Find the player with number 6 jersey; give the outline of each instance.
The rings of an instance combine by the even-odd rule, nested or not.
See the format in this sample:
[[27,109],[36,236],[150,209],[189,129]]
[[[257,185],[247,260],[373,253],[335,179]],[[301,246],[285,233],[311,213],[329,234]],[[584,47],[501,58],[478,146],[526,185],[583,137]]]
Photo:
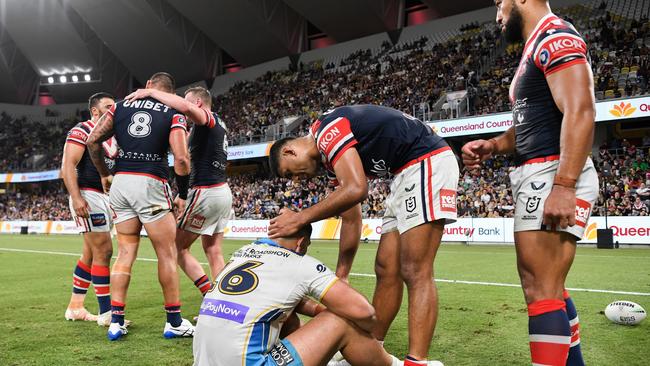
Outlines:
[[[437,290],[432,280],[434,259],[446,224],[456,220],[456,193],[459,171],[456,159],[447,143],[428,126],[414,117],[394,109],[375,105],[351,105],[333,109],[320,116],[311,126],[309,135],[298,138],[285,138],[274,143],[269,154],[270,169],[281,178],[307,179],[315,175],[320,167],[324,167],[337,189],[321,202],[298,213],[287,210],[270,222],[269,233],[271,238],[291,234],[298,226],[337,215],[360,204],[368,194],[367,177],[392,178],[377,256],[377,284],[373,301],[379,321],[373,335],[382,341],[401,304],[403,282],[407,285],[409,305],[409,354],[405,364],[439,364],[439,361],[426,361],[437,318]],[[352,231],[344,220],[341,233]]]
[[[402,365],[399,360],[385,352],[369,332],[376,321],[372,307],[365,298],[346,283],[338,280],[334,273],[318,260],[306,255],[312,230],[311,225],[307,225],[292,236],[275,240],[260,239],[237,250],[204,298],[200,308],[198,324],[193,346],[195,366],[307,366],[324,365],[340,348],[348,361],[360,365],[395,366]],[[301,327],[296,312],[312,317],[311,321]],[[308,298],[309,297],[323,303],[327,308]]]

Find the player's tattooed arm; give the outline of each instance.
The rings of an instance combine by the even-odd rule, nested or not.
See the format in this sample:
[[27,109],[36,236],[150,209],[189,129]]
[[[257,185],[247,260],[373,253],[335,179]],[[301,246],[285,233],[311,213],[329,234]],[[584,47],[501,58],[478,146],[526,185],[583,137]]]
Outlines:
[[97,169],[101,177],[106,177],[110,176],[110,171],[106,165],[103,156],[102,147],[102,143],[114,135],[113,124],[113,116],[109,113],[105,113],[98,121],[96,126],[93,130],[88,139],[87,144],[89,154],[93,163]]

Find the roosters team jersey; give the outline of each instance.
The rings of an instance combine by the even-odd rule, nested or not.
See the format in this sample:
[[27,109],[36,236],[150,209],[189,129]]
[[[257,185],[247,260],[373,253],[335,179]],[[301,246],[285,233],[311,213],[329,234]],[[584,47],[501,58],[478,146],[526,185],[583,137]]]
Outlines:
[[169,136],[172,129],[177,128],[187,131],[185,116],[168,106],[152,98],[146,98],[141,100],[117,102],[109,112],[113,116],[115,137],[120,148],[116,163],[116,173],[134,173],[146,175],[166,180],[169,174],[169,170],[167,157],[169,146]]
[[412,164],[439,151],[450,149],[446,142],[439,136],[433,132],[431,128],[412,116],[391,108],[372,105],[352,105],[333,109],[320,116],[310,127],[310,134],[315,140],[323,162],[330,178],[334,179],[334,167],[340,157],[351,147],[355,147],[361,159],[366,177],[384,177],[398,173],[407,166]]
[[191,187],[202,186],[210,186],[226,182],[226,176],[227,150],[228,144],[226,136],[227,130],[225,123],[220,119],[216,113],[212,112],[212,118],[217,122],[214,127],[193,125],[189,140],[189,150],[191,157],[191,162],[192,166],[190,180]]
[[520,164],[531,159],[556,155],[560,153],[560,135],[563,115],[557,107],[546,79],[547,76],[571,66],[590,62],[586,43],[571,24],[559,18],[553,14],[549,14],[540,20],[524,47],[523,54],[510,88],[510,97],[512,105],[516,139],[515,163]]
[[270,239],[261,239],[240,249],[233,254],[230,261],[217,277],[210,292],[206,294],[200,308],[193,347],[195,360],[194,365],[246,366],[262,364],[265,356],[278,341],[281,328],[283,323],[303,298],[310,296],[318,300],[322,298],[337,279],[333,272],[319,261],[307,255],[303,256],[281,247]]
[[[100,176],[90,157],[88,150],[85,149],[83,155],[76,168],[79,188],[96,190],[100,192],[103,192]],[[79,145],[86,148],[87,139],[96,125],[93,121],[89,120],[88,121],[79,123],[72,128],[67,134],[66,143],[71,143]],[[103,142],[104,159],[108,168],[112,171],[115,164],[114,160],[118,153],[118,147],[115,138],[111,138]]]

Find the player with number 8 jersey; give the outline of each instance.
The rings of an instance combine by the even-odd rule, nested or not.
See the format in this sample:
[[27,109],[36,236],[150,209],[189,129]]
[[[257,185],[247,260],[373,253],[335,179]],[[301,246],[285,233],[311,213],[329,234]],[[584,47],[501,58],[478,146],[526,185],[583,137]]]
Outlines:
[[[168,181],[167,151],[170,147],[175,159],[174,164],[179,194],[176,203],[182,205],[187,195],[190,167],[187,146],[187,131],[184,113],[190,115],[199,124],[210,124],[211,120],[204,110],[194,107],[173,93],[175,87],[173,77],[166,73],[156,73],[147,82],[147,88],[157,91],[148,98],[134,98],[135,92],[109,110],[100,120],[89,138],[88,145],[92,160],[101,176],[105,191],[110,188],[109,201],[116,215],[115,222],[117,232],[119,253],[113,268],[112,320],[108,333],[109,340],[118,340],[127,332],[124,326],[124,308],[132,267],[139,243],[141,230],[143,225],[158,256],[158,277],[162,287],[167,320],[163,333],[165,338],[192,336],[194,329],[191,323],[180,315],[180,297],[176,249],[174,239],[176,232],[175,218],[170,212],[174,206]],[[114,134],[120,148],[115,167],[116,177],[110,185],[111,177],[101,157],[100,143]],[[169,106],[170,101],[182,100],[181,106],[186,106],[186,110],[178,111]]]

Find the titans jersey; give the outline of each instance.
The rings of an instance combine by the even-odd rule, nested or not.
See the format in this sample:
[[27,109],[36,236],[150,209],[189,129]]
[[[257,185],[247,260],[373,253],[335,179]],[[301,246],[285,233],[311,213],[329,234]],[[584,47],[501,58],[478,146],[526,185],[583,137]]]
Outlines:
[[436,150],[449,148],[446,142],[439,136],[433,132],[431,128],[412,116],[391,108],[372,105],[352,105],[333,109],[320,116],[310,127],[310,134],[315,140],[323,162],[331,178],[333,178],[334,166],[347,149],[355,146],[361,159],[366,177],[386,177],[392,173],[396,173],[412,162]]
[[200,308],[193,346],[194,356],[194,365],[244,366],[259,365],[278,340],[283,323],[303,298],[310,296],[318,300],[322,298],[337,279],[333,272],[317,260],[307,255],[303,256],[281,247],[270,239],[262,239],[243,247],[234,253],[226,266],[217,277],[210,292],[206,294]]
[[152,176],[167,180],[169,173],[168,161],[169,137],[172,128],[178,128],[187,131],[185,117],[172,108],[152,98],[147,98],[141,100],[117,102],[108,112],[113,116],[115,137],[120,148],[116,163],[116,173],[134,173]]
[[190,180],[191,187],[202,186],[209,186],[222,183],[226,181],[226,176],[227,150],[228,144],[226,136],[227,130],[225,123],[220,119],[216,113],[212,113],[214,120],[217,121],[215,127],[203,126],[194,125],[191,131],[189,142],[189,150],[191,157],[191,162],[192,166]]
[[[90,120],[85,122],[81,122],[74,126],[67,134],[66,143],[72,143],[84,147],[85,150],[81,159],[76,167],[78,184],[79,188],[84,189],[91,189],[103,192],[100,176],[94,165],[86,148],[87,139],[97,124]],[[117,156],[118,150],[117,144],[115,138],[111,138],[103,142],[104,159],[107,166],[112,171],[115,163],[114,160]]]
[[510,97],[513,108],[513,117],[516,138],[515,163],[520,164],[530,159],[560,154],[560,135],[563,115],[557,107],[546,79],[547,76],[574,65],[588,63],[589,59],[586,43],[571,24],[550,13],[539,22],[525,45],[522,57],[510,88]]

